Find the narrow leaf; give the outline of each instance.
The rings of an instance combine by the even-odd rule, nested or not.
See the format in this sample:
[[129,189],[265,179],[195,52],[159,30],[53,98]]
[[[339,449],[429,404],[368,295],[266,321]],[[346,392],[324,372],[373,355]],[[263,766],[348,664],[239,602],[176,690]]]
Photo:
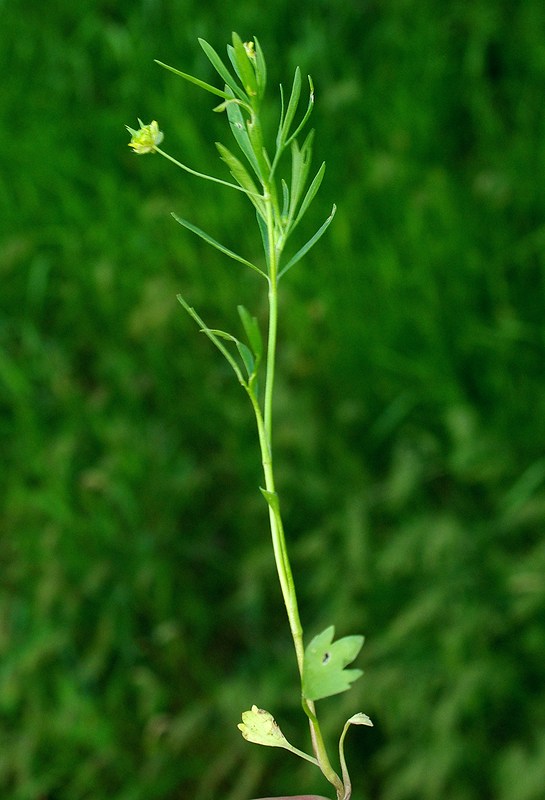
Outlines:
[[250,379],[255,373],[255,364],[253,356],[249,348],[245,344],[241,342],[233,335],[218,329],[211,329],[207,328],[202,331],[204,332],[219,337],[235,344],[241,357]]
[[285,115],[285,111],[284,92],[282,84],[279,85],[281,106],[280,113],[280,118],[279,125],[275,141],[277,149],[280,153],[282,136],[283,126]]
[[283,205],[281,215],[283,219],[287,219],[290,203],[290,197],[288,185],[284,179],[281,180],[283,199]]
[[154,62],[188,81],[213,94],[223,98],[228,98],[229,96],[225,91],[218,89],[212,85],[205,82],[197,78],[172,67],[156,59]]
[[214,331],[210,329],[198,314],[193,307],[188,304],[181,294],[177,294],[177,299],[187,312],[195,321],[199,325],[200,329],[213,343],[226,359],[235,373],[241,385],[247,388],[248,386],[237,363],[231,354],[223,344],[220,339],[225,338],[229,339],[234,338],[222,331]]
[[261,179],[261,174],[257,159],[252,147],[246,126],[245,121],[238,103],[234,102],[227,106],[227,112],[228,118],[233,135],[239,146],[254,170],[257,176]]
[[249,267],[265,277],[267,277],[265,273],[258,267],[221,244],[199,228],[174,213],[172,213],[173,218],[180,224],[229,257]]
[[268,228],[264,217],[257,212],[257,220],[262,240],[267,266],[268,269],[269,267],[270,260],[269,249]]
[[249,97],[257,97],[257,82],[254,68],[239,35],[233,32],[232,36],[234,61],[236,65],[239,76],[246,92]]
[[256,359],[260,359],[263,352],[263,345],[261,333],[256,317],[251,316],[245,307],[240,304],[237,308],[241,321]]
[[267,81],[267,73],[266,64],[263,52],[258,40],[254,36],[254,42],[256,57],[256,76],[258,92],[258,98],[261,100],[264,95]]
[[249,192],[248,196],[252,203],[262,216],[265,216],[265,207],[262,199],[254,182],[242,162],[233,155],[223,144],[216,142],[216,146],[224,163],[227,165],[232,175],[242,188]]
[[255,373],[255,362],[252,353],[248,347],[243,343],[237,340],[237,348],[241,357],[243,361],[248,374],[248,378],[252,378]]
[[357,669],[348,670],[344,668],[355,659],[362,647],[364,640],[363,636],[347,636],[333,643],[334,631],[334,626],[330,626],[320,634],[314,637],[307,647],[304,654],[303,683],[303,693],[306,699],[314,701],[343,692],[349,689],[353,681],[363,674],[361,670]]
[[336,206],[334,205],[331,213],[324,223],[314,235],[292,258],[284,267],[280,272],[278,277],[281,277],[299,261],[305,256],[308,251],[312,248],[325,232],[329,226],[336,212]]
[[213,329],[207,328],[207,331],[226,340],[234,343],[238,343],[238,340],[233,335],[219,329]]
[[296,129],[287,140],[285,143],[287,147],[298,135],[304,127],[308,120],[312,112],[314,105],[314,88],[312,80],[310,75],[306,77],[308,77],[309,85],[309,100],[308,104],[307,109],[303,118]]
[[325,172],[325,162],[323,162],[312,182],[302,202],[296,219],[292,227],[292,231],[305,214],[318,191],[322,182]]
[[254,182],[244,166],[223,144],[216,142],[216,146],[222,159],[228,166],[232,175],[242,187],[256,195],[259,194]]
[[269,172],[270,168],[263,145],[263,141],[261,129],[259,121],[253,114],[251,119],[247,121],[246,125],[249,139],[252,150],[255,155],[256,160],[259,166],[259,176],[265,175]]
[[204,39],[200,38],[198,40],[206,55],[220,76],[230,88],[237,97],[248,103],[248,98],[238,85],[236,81],[231,74],[214,48],[207,42]]
[[299,102],[301,91],[301,72],[299,67],[296,67],[291,93],[281,131],[279,141],[280,146],[285,145],[289,134],[289,130],[293,121]]
[[302,171],[303,161],[301,152],[299,147],[297,141],[293,141],[291,147],[291,191],[289,213],[290,220],[294,213],[295,207],[303,190],[302,183]]
[[300,149],[296,140],[294,140],[291,145],[292,170],[291,189],[291,198],[289,212],[288,234],[293,230],[292,222],[295,215],[296,209],[304,189],[307,179],[312,156],[312,144],[315,132],[311,130]]

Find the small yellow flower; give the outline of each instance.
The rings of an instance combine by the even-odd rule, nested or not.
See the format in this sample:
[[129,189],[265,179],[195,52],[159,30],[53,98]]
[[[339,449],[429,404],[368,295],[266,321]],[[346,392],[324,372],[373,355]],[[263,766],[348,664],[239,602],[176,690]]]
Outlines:
[[248,41],[250,42],[244,42],[243,46],[249,59],[255,59],[256,56],[254,42],[252,41]]
[[148,125],[144,125],[140,119],[138,121],[140,126],[140,130],[135,130],[126,125],[126,127],[131,135],[131,140],[127,146],[132,147],[135,153],[140,154],[153,153],[164,138],[163,134],[159,129],[157,121],[153,121]]

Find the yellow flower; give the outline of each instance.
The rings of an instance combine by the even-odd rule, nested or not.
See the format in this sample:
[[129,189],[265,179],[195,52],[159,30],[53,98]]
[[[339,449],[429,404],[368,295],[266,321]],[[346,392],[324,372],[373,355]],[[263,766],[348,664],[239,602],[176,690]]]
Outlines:
[[153,153],[164,138],[162,133],[159,129],[157,121],[153,121],[148,125],[144,125],[140,119],[138,121],[140,126],[140,130],[135,130],[126,125],[126,127],[131,135],[131,140],[127,146],[132,147],[135,153],[140,154]]

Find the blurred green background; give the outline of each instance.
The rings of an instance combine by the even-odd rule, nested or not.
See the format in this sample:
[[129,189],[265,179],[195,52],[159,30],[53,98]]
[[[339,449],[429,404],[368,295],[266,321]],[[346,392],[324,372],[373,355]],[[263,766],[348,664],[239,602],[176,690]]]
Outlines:
[[259,281],[175,224],[168,213],[175,211],[250,256],[258,245],[245,199],[181,173],[161,158],[132,155],[124,125],[159,119],[167,151],[196,168],[226,177],[212,141],[230,142],[224,118],[211,112],[215,99],[155,66],[154,58],[215,81],[196,37],[207,38],[222,54],[233,28],[245,39],[257,34],[269,60],[271,108],[276,109],[278,81],[289,84],[297,63],[316,84],[316,165],[325,158],[329,167],[307,231],[319,226],[335,200],[340,210],[325,239],[284,281],[276,414],[277,463],[302,613],[309,635],[334,622],[338,635],[365,632],[366,644],[358,663],[366,673],[350,693],[320,703],[330,741],[347,717],[360,708],[374,718],[375,728],[352,730],[347,741],[357,800],[542,800],[545,783],[545,377],[544,304],[545,198],[545,6],[541,0],[381,0],[238,1],[152,0],[0,1],[0,400],[2,504],[0,542],[0,797],[10,800],[244,800],[264,794],[328,791],[318,773],[286,752],[249,746],[235,730],[241,711],[254,703],[273,711],[289,739],[305,748],[307,731],[298,709],[294,661],[270,551],[253,424],[246,399],[221,359],[175,302],[180,290],[212,326],[235,329],[237,302],[263,315]]

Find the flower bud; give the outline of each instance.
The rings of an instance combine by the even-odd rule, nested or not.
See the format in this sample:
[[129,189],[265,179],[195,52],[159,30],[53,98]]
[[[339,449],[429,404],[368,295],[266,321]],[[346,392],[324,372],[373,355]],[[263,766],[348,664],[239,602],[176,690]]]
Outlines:
[[139,119],[140,129],[136,131],[128,126],[125,126],[131,135],[131,140],[127,146],[132,147],[135,153],[140,154],[153,153],[164,138],[163,134],[159,129],[158,124],[155,120],[146,126]]

